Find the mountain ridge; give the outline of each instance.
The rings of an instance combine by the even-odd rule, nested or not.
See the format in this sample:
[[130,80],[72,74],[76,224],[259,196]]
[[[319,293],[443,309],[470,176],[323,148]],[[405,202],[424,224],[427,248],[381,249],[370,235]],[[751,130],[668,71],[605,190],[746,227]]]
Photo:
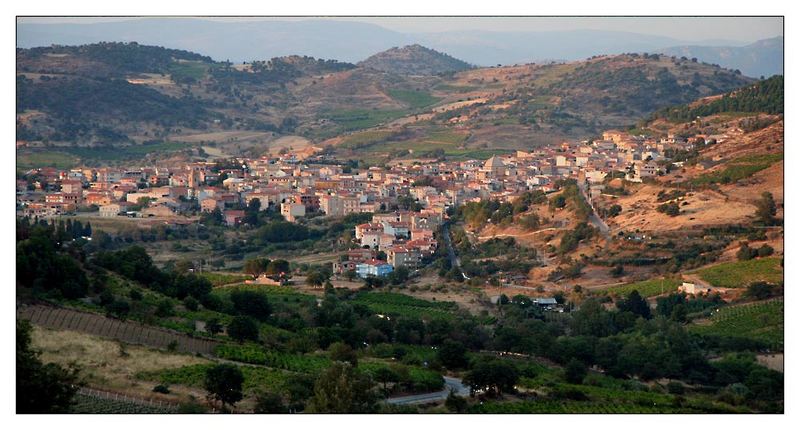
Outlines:
[[[630,52],[659,52],[675,47],[693,45],[723,45],[742,48],[737,42],[713,41],[689,41],[660,36],[620,31],[587,30],[502,32],[482,31],[460,31],[401,33],[374,24],[361,22],[326,20],[217,22],[198,19],[147,18],[138,20],[104,23],[80,24],[62,24],[18,23],[17,46],[24,48],[62,44],[72,45],[108,41],[137,41],[144,44],[160,45],[189,50],[210,56],[218,61],[230,60],[236,62],[257,60],[296,54],[355,63],[392,47],[418,43],[479,66],[507,65],[558,59],[572,61],[598,55],[609,55]],[[696,56],[702,61],[721,64],[753,76],[772,76],[782,68],[772,62],[768,63],[768,73],[749,73],[748,68],[741,64],[720,63],[716,56],[699,52]]]

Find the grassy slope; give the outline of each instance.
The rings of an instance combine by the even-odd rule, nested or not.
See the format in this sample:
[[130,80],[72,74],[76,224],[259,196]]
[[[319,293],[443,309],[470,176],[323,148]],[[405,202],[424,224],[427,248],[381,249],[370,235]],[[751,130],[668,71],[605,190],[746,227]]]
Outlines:
[[777,284],[783,281],[783,272],[781,258],[775,257],[769,257],[744,261],[740,261],[724,263],[699,270],[696,273],[705,281],[716,287],[731,288],[743,288],[753,282],[760,281],[764,281]]

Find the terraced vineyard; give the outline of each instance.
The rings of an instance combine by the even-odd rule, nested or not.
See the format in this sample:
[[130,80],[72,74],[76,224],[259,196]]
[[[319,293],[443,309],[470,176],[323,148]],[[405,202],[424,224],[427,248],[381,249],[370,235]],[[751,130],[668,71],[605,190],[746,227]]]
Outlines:
[[[171,385],[183,385],[203,389],[206,372],[213,364],[198,364],[172,369],[168,369],[151,372],[141,372],[136,375],[136,379]],[[278,390],[282,390],[285,385],[296,374],[286,371],[261,367],[239,366],[244,376],[244,390],[249,393],[259,389],[270,388]]]
[[220,345],[214,350],[217,356],[224,359],[246,363],[262,365],[269,367],[303,373],[316,373],[326,368],[330,365],[330,360],[326,357],[308,355],[290,354],[274,351],[269,351],[260,346],[259,345]]
[[742,338],[762,342],[775,350],[783,350],[784,336],[784,303],[782,299],[768,301],[736,306],[723,307],[710,318],[689,327],[692,332],[708,336],[716,336],[726,338]]
[[101,315],[64,308],[58,308],[40,305],[22,307],[18,312],[18,318],[28,320],[33,324],[56,330],[70,330],[118,340],[128,343],[143,345],[164,349],[174,346],[176,351],[193,353],[210,354],[218,342],[208,339],[192,337],[180,333],[148,326],[130,321],[124,321],[106,317]]
[[371,292],[361,294],[354,299],[353,302],[365,305],[372,311],[378,314],[427,319],[436,319],[438,318],[449,319],[453,318],[458,308],[456,304],[452,302],[433,302],[414,298],[406,295],[394,293],[381,293]]
[[495,402],[476,405],[470,409],[470,413],[503,414],[663,414],[686,413],[697,413],[702,411],[689,407],[677,407],[669,405],[650,405],[595,401],[582,402],[574,401],[546,400],[542,401],[506,402]]
[[74,396],[74,403],[71,408],[70,413],[83,414],[158,414],[175,413],[176,409],[170,406],[162,406],[145,404],[132,401],[123,397],[117,399],[111,398],[105,398],[97,396],[79,393]]

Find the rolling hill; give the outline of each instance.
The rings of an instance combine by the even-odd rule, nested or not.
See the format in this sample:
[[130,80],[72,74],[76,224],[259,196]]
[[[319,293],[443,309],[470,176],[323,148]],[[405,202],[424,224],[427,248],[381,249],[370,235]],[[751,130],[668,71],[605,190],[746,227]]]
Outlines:
[[[25,49],[17,50],[17,138],[32,146],[103,146],[173,140],[216,143],[229,146],[234,154],[250,148],[258,152],[274,136],[299,135],[316,143],[361,130],[387,130],[396,137],[399,126],[407,148],[430,145],[423,142],[436,142],[450,154],[478,154],[474,151],[510,150],[554,143],[563,139],[586,138],[606,128],[626,127],[660,109],[729,91],[753,83],[753,79],[714,65],[655,54],[631,54],[596,57],[582,61],[485,68],[476,68],[441,53],[417,45],[382,52],[357,65],[302,56],[281,57],[238,64],[218,61],[190,52],[130,43],[106,43],[86,46]],[[251,139],[230,141],[244,131],[252,131]]]

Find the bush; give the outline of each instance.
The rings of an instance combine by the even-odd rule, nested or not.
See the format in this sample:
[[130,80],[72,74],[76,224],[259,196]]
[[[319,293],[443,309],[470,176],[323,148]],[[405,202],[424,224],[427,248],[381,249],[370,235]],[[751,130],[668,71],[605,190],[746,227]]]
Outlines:
[[751,248],[746,244],[742,244],[736,255],[739,261],[743,261],[750,260],[758,256],[758,250]]
[[565,378],[566,381],[573,384],[581,384],[586,376],[587,374],[587,369],[585,364],[580,361],[576,359],[572,359],[567,365],[564,372]]
[[230,337],[238,342],[242,342],[246,340],[258,341],[259,335],[259,330],[257,322],[248,316],[238,316],[233,318],[228,326],[227,332]]
[[749,284],[744,295],[759,300],[767,299],[773,295],[775,288],[775,286],[766,282],[756,282]]
[[196,311],[198,308],[199,304],[197,300],[190,296],[189,296],[184,299],[183,304],[186,309],[192,311]]
[[155,313],[156,316],[161,317],[168,317],[173,315],[174,313],[173,305],[169,299],[164,299],[158,303]]
[[657,211],[665,214],[672,217],[680,215],[680,210],[679,206],[677,202],[670,202],[662,204],[657,207]]
[[260,292],[251,290],[237,290],[230,293],[230,298],[233,303],[234,309],[240,314],[252,317],[263,321],[267,319],[272,312],[272,307],[266,295]]
[[114,316],[118,318],[124,319],[130,311],[130,305],[127,301],[123,300],[115,300],[107,305],[106,306],[106,310],[108,314]]

